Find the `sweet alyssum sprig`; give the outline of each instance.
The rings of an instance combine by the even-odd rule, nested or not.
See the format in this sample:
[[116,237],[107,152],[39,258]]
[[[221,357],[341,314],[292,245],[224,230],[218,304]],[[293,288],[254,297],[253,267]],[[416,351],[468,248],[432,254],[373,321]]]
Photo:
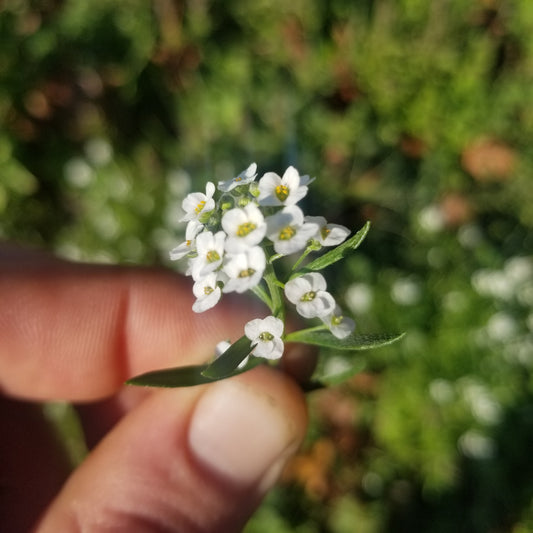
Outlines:
[[[270,315],[253,319],[243,326],[243,336],[233,343],[223,339],[215,348],[213,360],[203,365],[189,366],[154,371],[132,378],[128,383],[138,385],[173,387],[197,385],[223,379],[250,369],[265,360],[276,360],[282,357],[285,342],[301,342],[325,348],[324,358],[339,349],[347,354],[392,343],[402,336],[397,334],[373,335],[354,335],[355,321],[345,314],[327,289],[327,282],[321,271],[356,250],[366,236],[370,226],[368,222],[349,239],[350,230],[344,226],[327,222],[323,216],[307,216],[297,204],[304,198],[313,179],[302,175],[291,165],[281,177],[273,172],[267,172],[258,181],[255,162],[235,178],[215,184],[208,181],[204,192],[192,192],[183,201],[183,221],[187,222],[185,240],[170,252],[170,259],[187,261],[187,273],[194,281],[192,290],[196,299],[192,307],[193,312],[201,313],[213,308],[227,293],[251,291],[270,308]],[[316,321],[314,325],[297,331],[285,332],[286,309],[289,303],[302,318]],[[296,259],[286,279],[280,279],[274,263],[284,256],[292,256]],[[319,374],[314,377],[313,387],[333,382],[331,375],[323,376]],[[344,365],[341,373],[343,377],[357,370],[357,365],[350,366],[348,357],[348,368]],[[308,255],[329,248],[327,252],[310,261]]]

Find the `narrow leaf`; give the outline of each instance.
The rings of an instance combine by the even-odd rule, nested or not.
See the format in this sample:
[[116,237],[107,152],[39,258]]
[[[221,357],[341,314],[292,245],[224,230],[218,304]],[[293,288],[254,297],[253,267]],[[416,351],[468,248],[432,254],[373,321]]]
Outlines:
[[191,386],[209,383],[216,380],[202,376],[202,372],[210,365],[198,365],[194,366],[186,366],[170,368],[148,372],[134,377],[125,382],[130,385],[158,387],[180,387]]
[[356,335],[352,334],[343,339],[338,339],[330,331],[312,331],[300,330],[287,335],[285,339],[288,342],[298,342],[341,350],[362,350],[376,348],[390,344],[400,339],[405,334],[378,334]]
[[252,351],[251,342],[246,336],[243,336],[230,346],[223,354],[204,369],[203,369],[201,373],[203,377],[213,379],[218,379],[226,377],[234,373],[238,366]]
[[[192,386],[206,384],[221,380],[229,376],[210,378],[201,373],[211,365],[208,364],[200,365],[176,367],[153,371],[148,372],[134,377],[125,382],[129,385],[172,388]],[[235,375],[243,373],[264,362],[259,358],[251,357],[247,364],[242,368],[237,369],[230,375]]]
[[370,228],[370,223],[368,220],[363,227],[353,236],[348,240],[306,265],[301,271],[318,271],[344,258],[356,249],[358,248],[366,236]]

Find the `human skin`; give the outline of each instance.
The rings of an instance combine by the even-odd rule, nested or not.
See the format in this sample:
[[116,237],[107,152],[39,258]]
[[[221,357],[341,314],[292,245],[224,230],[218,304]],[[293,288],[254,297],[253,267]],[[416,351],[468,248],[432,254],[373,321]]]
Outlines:
[[[221,340],[242,337],[245,321],[269,314],[265,309],[228,295],[214,308],[202,314],[192,313],[191,283],[166,270],[69,263],[41,253],[6,245],[0,247],[0,428],[0,530],[13,533],[31,531],[38,533],[60,532],[239,532],[305,436],[307,419],[305,402],[299,386],[287,374],[263,365],[241,375],[208,385],[164,390],[124,386],[127,378],[153,369],[200,363],[212,357],[214,346]],[[72,472],[54,435],[44,420],[38,404],[49,401],[68,401],[76,404],[91,452],[78,468]],[[299,347],[296,359],[305,358]]]

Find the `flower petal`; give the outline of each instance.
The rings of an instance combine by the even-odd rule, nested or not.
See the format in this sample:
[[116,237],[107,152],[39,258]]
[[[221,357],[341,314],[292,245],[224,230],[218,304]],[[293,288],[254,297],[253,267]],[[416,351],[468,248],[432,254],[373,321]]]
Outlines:
[[296,304],[298,303],[303,295],[311,290],[311,284],[305,275],[293,279],[288,281],[285,285],[284,291],[287,298],[291,303]]
[[246,336],[253,342],[257,342],[257,338],[261,332],[261,325],[263,320],[258,318],[250,321],[245,324],[244,331]]
[[281,180],[284,185],[288,187],[292,190],[294,190],[298,188],[300,184],[300,177],[298,172],[296,168],[290,165],[286,170]]
[[264,327],[275,337],[281,337],[284,329],[284,324],[282,320],[276,317],[272,316],[267,316],[263,321]]
[[316,272],[312,272],[304,275],[303,277],[309,282],[313,291],[325,291],[327,287],[327,282],[322,274]]

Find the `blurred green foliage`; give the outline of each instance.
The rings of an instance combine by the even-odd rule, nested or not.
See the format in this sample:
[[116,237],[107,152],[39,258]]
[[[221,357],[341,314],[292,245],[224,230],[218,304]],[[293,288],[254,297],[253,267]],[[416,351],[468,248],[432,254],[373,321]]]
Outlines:
[[354,257],[334,267],[336,296],[354,313],[360,331],[408,331],[402,343],[364,355],[364,371],[345,385],[309,396],[312,423],[307,444],[247,528],[247,533],[442,532],[533,532],[533,378],[533,186],[533,105],[533,4],[528,0],[331,0],[191,2],[164,0],[4,0],[0,9],[0,238],[48,248],[75,260],[168,264],[167,251],[181,240],[180,207],[183,196],[210,180],[227,179],[256,160],[260,170],[283,170],[289,163],[316,177],[307,210],[358,230],[368,218],[374,223],[370,235]]

